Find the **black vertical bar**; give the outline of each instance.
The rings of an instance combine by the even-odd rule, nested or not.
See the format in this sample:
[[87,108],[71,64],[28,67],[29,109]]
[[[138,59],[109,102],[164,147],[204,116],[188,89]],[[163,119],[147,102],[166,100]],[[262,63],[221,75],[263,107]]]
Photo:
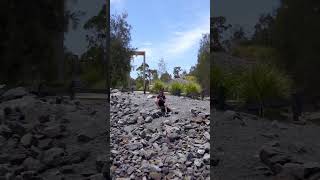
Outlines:
[[108,160],[108,165],[104,171],[105,173],[104,175],[105,179],[111,179],[110,170],[111,165],[110,154],[110,78],[109,73],[110,53],[110,7],[110,0],[106,0],[106,32],[105,57],[105,65],[106,85],[106,92],[107,96],[106,109],[106,114],[107,112],[106,118],[107,116],[106,125],[106,148]]

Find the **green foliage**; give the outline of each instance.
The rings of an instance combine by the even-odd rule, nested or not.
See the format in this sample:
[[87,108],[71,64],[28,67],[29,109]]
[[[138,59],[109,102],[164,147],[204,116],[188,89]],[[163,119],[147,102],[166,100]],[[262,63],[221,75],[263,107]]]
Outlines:
[[195,82],[197,82],[197,78],[195,76],[189,75],[187,77],[186,75],[184,79],[188,81]]
[[291,84],[291,81],[287,75],[286,75],[274,66],[269,65],[265,64],[257,64],[250,69],[246,71],[242,74],[241,81],[241,97],[247,102],[258,102],[262,107],[267,100],[283,98],[287,98],[289,96]]
[[171,75],[167,72],[166,72],[162,74],[160,78],[160,80],[166,83],[167,83],[172,79]]
[[169,90],[172,95],[175,95],[180,96],[183,91],[184,87],[184,84],[178,82],[174,82],[170,84]]
[[106,86],[106,80],[104,79],[96,81],[94,84],[92,84],[90,88],[97,89],[104,89]]
[[158,93],[161,89],[165,89],[166,87],[165,83],[161,81],[157,80],[156,82],[155,80],[153,87],[152,85],[151,92],[154,93]]
[[143,90],[143,81],[142,77],[137,77],[135,81],[136,86],[137,90]]
[[94,85],[95,84],[99,81],[101,81],[101,77],[99,73],[93,69],[90,69],[92,70],[86,72],[82,74],[81,75],[81,80],[85,82],[84,83],[89,85],[90,86]]
[[222,86],[225,88],[227,98],[234,99],[238,99],[239,95],[239,87],[241,83],[241,78],[240,80],[241,75],[241,72],[235,72],[237,71],[229,72],[225,71],[218,67],[219,66],[214,66],[211,70],[211,81],[213,89],[213,95],[217,95],[215,90]]
[[201,93],[201,89],[202,90],[200,85],[198,83],[192,82],[190,82],[184,85],[184,91],[185,95],[189,97],[193,97],[197,96]]
[[[131,27],[127,21],[128,14],[124,14],[118,15],[117,14],[111,15],[110,20],[110,59],[108,68],[110,77],[110,87],[123,86],[127,86],[128,74],[131,70],[130,61],[133,49],[130,44],[131,40],[131,33],[130,35]],[[103,7],[97,15],[88,20],[84,26],[84,30],[85,29],[91,33],[87,36],[87,40],[89,43],[88,51],[92,51],[88,56],[89,60],[90,59],[100,60],[100,67],[104,67],[103,63],[104,55],[104,49],[105,45],[106,37],[105,31],[107,18],[106,17],[106,9],[104,5]],[[106,70],[102,71],[102,73]]]
[[190,70],[190,71],[189,75],[194,76],[196,77],[197,81],[205,91],[206,94],[208,95],[210,91],[210,45],[210,38],[209,34],[204,34],[202,38],[200,43],[200,47],[198,51],[197,64],[193,67]]

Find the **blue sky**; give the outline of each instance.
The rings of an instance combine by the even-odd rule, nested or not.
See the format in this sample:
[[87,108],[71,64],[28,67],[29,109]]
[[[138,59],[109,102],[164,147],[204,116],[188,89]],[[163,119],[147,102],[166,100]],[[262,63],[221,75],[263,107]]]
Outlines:
[[224,0],[216,0],[213,5],[212,8],[211,14],[213,14],[213,16],[222,16],[226,17],[227,21],[227,23],[229,23],[233,25],[241,25],[246,31],[249,35],[253,33],[254,31],[254,26],[258,21],[260,15],[266,13],[272,13],[279,7],[280,1],[281,0]]
[[[203,33],[209,33],[210,29],[210,0],[155,0],[110,0],[110,4],[111,14],[119,14],[123,12],[128,12],[128,21],[132,28],[131,34],[132,38],[132,46],[144,51],[146,51],[146,60],[151,69],[158,69],[158,63],[160,58],[163,58],[166,64],[168,72],[172,74],[173,68],[179,66],[183,69],[189,71],[191,66],[195,65],[197,61],[197,54],[199,47],[199,43]],[[132,63],[135,69],[142,63],[143,59],[142,57],[135,57]],[[137,71],[132,71],[131,76],[135,78],[137,75]]]

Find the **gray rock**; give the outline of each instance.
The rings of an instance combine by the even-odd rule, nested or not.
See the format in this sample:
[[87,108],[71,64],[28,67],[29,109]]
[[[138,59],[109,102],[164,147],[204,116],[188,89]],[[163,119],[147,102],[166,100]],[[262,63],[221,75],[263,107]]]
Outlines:
[[131,166],[127,169],[128,176],[129,175],[131,175],[135,170],[135,168]]
[[96,159],[96,170],[99,172],[101,172],[104,165],[105,164],[109,163],[108,162],[108,156],[106,155],[99,155]]
[[88,178],[91,180],[105,180],[106,178],[102,175],[104,174],[100,173],[98,174],[92,175]]
[[87,128],[89,129],[85,129],[81,130],[82,131],[78,134],[77,138],[78,142],[81,142],[86,143],[94,139],[97,135],[97,133],[95,129],[93,129]]
[[18,152],[20,153],[14,153],[9,156],[11,164],[20,165],[27,157],[26,153],[22,152]]
[[126,145],[126,148],[132,151],[139,149],[140,149],[144,146],[139,142],[135,142],[137,143],[130,143]]
[[203,157],[203,160],[205,164],[210,164],[210,154],[206,153]]
[[153,164],[151,164],[147,162],[142,162],[141,169],[145,172],[161,172],[161,168]]
[[4,137],[9,138],[12,134],[13,133],[9,127],[5,125],[0,125],[0,135],[2,135]]
[[62,133],[60,125],[53,125],[48,127],[47,127],[43,130],[43,134],[51,138],[53,138],[61,136],[61,131]]
[[204,132],[204,135],[207,140],[210,140],[210,136],[209,132]]
[[35,140],[32,135],[31,133],[28,133],[26,134],[22,137],[20,141],[23,146],[27,146],[28,147],[32,145]]
[[44,168],[44,165],[38,160],[31,157],[28,157],[28,158],[24,160],[23,165],[23,167],[27,170],[29,170],[37,172],[43,169],[41,168]]
[[147,123],[148,123],[152,122],[153,118],[150,116],[146,117],[147,118],[143,121]]
[[0,164],[0,176],[3,176],[7,174],[10,170],[7,164]]
[[45,151],[44,152],[42,156],[42,158],[41,158],[43,163],[49,166],[56,166],[60,164],[62,159],[61,159],[65,154],[64,150],[61,148],[54,147],[50,149]]
[[52,147],[52,141],[54,140],[50,139],[41,139],[43,140],[39,140],[38,145],[38,147],[42,149],[42,150],[46,150]]
[[41,115],[38,119],[40,123],[45,123],[50,121],[50,116],[48,115]]
[[64,165],[66,166],[62,166],[59,170],[61,173],[66,174],[74,173],[74,169],[73,165]]
[[308,162],[303,165],[304,171],[304,177],[308,177],[314,174],[320,173],[320,164],[315,162]]
[[133,124],[137,123],[138,119],[137,117],[132,117],[130,118],[129,116],[126,120],[126,123],[129,124]]
[[149,172],[149,177],[155,180],[161,180],[162,176],[160,173],[156,172],[151,172],[150,174]]
[[202,156],[203,154],[204,156],[205,150],[202,149],[198,149],[197,152],[197,154]]
[[7,122],[8,127],[12,130],[14,130],[14,133],[19,135],[22,136],[26,133],[27,129],[22,123],[15,121],[9,121],[11,122]]
[[9,100],[13,99],[20,98],[28,94],[27,90],[25,88],[21,87],[16,87],[18,88],[11,89],[2,94],[1,96],[3,100]]
[[179,139],[180,137],[180,135],[174,132],[175,133],[168,133],[167,136],[170,141],[170,142],[174,142],[174,141]]
[[72,152],[74,153],[68,155],[65,159],[64,161],[69,164],[78,163],[82,162],[87,159],[90,155],[90,151],[84,150],[79,150],[75,152]]
[[201,165],[203,165],[201,160],[199,159],[195,159],[194,161],[194,165],[199,168],[203,166]]

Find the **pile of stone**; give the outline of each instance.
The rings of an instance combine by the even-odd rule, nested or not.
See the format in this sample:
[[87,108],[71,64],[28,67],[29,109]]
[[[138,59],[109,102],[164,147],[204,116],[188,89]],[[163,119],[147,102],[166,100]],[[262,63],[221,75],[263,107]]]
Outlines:
[[[143,179],[209,179],[210,171],[210,136],[209,132],[210,122],[210,115],[201,111],[201,109],[194,108],[187,112],[188,116],[183,116],[181,112],[174,111],[169,117],[162,116],[161,111],[157,110],[152,98],[146,98],[138,94],[124,94],[118,91],[114,90],[111,95],[111,107],[110,111],[111,123],[111,173],[115,178]],[[142,105],[134,100],[138,98],[145,98],[144,102],[148,108],[142,109]]]
[[[280,146],[279,142],[272,142],[265,145],[261,148],[259,156],[261,160],[268,168],[264,175],[274,175],[275,179],[296,180],[316,180],[320,179],[320,164],[316,162],[312,162],[301,160],[293,156],[282,150],[280,150]],[[298,152],[302,153],[306,150],[301,146],[298,151]]]
[[[107,171],[102,169],[107,167],[107,159],[105,154],[98,154],[90,148],[92,141],[96,145],[100,143],[101,148],[105,146],[105,141],[94,141],[99,135],[77,129],[76,122],[77,118],[84,117],[88,120],[92,116],[88,110],[78,102],[71,101],[60,98],[38,98],[28,93],[28,91],[22,87],[18,87],[7,91],[1,94],[0,112],[1,114],[0,118],[1,122],[0,129],[0,179],[18,179],[29,180],[57,178],[64,179],[105,179],[102,174]],[[81,116],[80,114],[87,114]]]

